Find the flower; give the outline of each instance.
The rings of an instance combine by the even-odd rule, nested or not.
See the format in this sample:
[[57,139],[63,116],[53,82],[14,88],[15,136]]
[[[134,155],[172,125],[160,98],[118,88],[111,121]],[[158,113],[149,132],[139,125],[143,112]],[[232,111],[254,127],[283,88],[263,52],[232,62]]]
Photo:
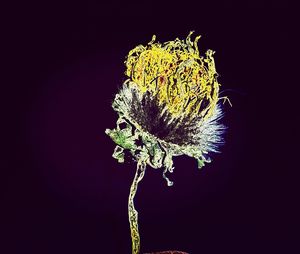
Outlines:
[[[173,185],[165,175],[166,171],[173,172],[173,166],[172,157],[184,154],[197,159],[199,169],[203,166],[205,162],[210,162],[209,152],[218,152],[218,147],[223,143],[222,134],[225,128],[219,121],[222,116],[222,110],[219,101],[219,89],[220,85],[217,80],[218,75],[216,71],[212,50],[207,51],[205,57],[200,56],[197,44],[200,36],[196,37],[194,41],[191,40],[192,31],[184,41],[177,38],[173,41],[163,43],[155,42],[155,35],[146,46],[140,45],[130,51],[125,62],[127,68],[124,74],[128,77],[114,100],[112,107],[119,115],[116,128],[112,130],[107,129],[106,132],[117,145],[113,157],[124,163],[124,149],[128,149],[135,160],[144,162],[154,168],[165,167],[163,175],[169,185]],[[126,124],[123,129],[120,124]]]
[[112,156],[121,163],[125,161],[125,151],[129,151],[131,155],[137,162],[136,173],[130,191],[128,202],[128,210],[132,242],[132,254],[138,254],[140,249],[140,239],[138,227],[138,213],[134,206],[134,198],[137,191],[138,184],[142,179],[145,173],[146,165],[156,168],[164,167],[163,176],[170,187],[173,183],[166,176],[166,172],[173,172],[173,156],[186,155],[197,159],[199,169],[207,162],[211,161],[208,155],[211,152],[218,152],[219,145],[223,143],[222,135],[225,127],[218,122],[222,116],[222,111],[220,103],[219,90],[220,85],[217,80],[217,76],[212,50],[207,51],[205,57],[200,56],[197,44],[200,35],[192,42],[191,37],[191,31],[185,40],[176,39],[162,44],[155,41],[155,35],[146,46],[140,45],[130,51],[125,62],[126,68],[125,75],[129,78],[124,82],[122,87],[115,97],[112,106],[119,116],[116,128],[105,131],[117,145]]

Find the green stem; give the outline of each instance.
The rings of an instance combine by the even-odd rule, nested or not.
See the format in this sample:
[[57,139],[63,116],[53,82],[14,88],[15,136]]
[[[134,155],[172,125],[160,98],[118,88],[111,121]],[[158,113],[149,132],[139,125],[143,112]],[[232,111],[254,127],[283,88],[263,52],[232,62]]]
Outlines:
[[138,213],[134,206],[134,198],[136,194],[137,190],[138,184],[142,179],[145,173],[146,165],[143,161],[138,161],[136,169],[135,177],[134,178],[131,186],[130,191],[128,202],[128,211],[130,227],[131,232],[132,246],[132,254],[139,254],[140,248],[140,237],[138,229]]

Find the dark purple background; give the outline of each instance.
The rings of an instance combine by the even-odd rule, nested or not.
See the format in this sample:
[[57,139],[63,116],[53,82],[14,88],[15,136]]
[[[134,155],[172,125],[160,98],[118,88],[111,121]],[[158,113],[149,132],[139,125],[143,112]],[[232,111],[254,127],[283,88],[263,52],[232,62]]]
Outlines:
[[147,169],[145,177],[139,187],[136,201],[139,217],[142,251],[152,251],[176,249],[193,253],[273,253],[278,250],[282,253],[295,253],[288,250],[296,239],[296,205],[299,199],[295,190],[297,181],[292,176],[294,168],[286,155],[292,156],[285,141],[292,137],[293,128],[287,132],[284,128],[291,117],[287,103],[294,90],[282,89],[293,85],[288,79],[288,61],[286,57],[292,49],[290,43],[292,30],[289,25],[292,17],[280,1],[271,3],[256,0],[240,3],[236,1],[223,1],[219,3],[200,2],[196,5],[189,6],[188,2],[164,4],[151,1],[141,3],[137,6],[112,1],[106,4],[42,3],[24,3],[13,8],[14,12],[8,20],[11,54],[9,60],[18,66],[10,75],[12,80],[16,82],[8,87],[8,94],[13,96],[4,98],[7,122],[13,124],[4,132],[5,150],[4,171],[7,175],[3,187],[4,198],[2,203],[5,211],[3,218],[4,244],[2,253],[41,253],[45,254],[78,253],[130,253],[131,244],[127,213],[127,202],[130,185],[134,175],[135,163],[118,164],[111,156],[115,145],[104,133],[105,128],[114,128],[117,116],[111,107],[112,99],[125,78],[123,61],[129,50],[138,44],[149,42],[154,33],[161,42],[186,37],[191,29],[202,35],[198,45],[203,54],[209,48],[216,50],[215,59],[222,89],[233,89],[225,94],[230,97],[233,107],[225,106],[226,115],[224,121],[228,128],[225,145],[221,154],[213,155],[213,162],[199,171],[194,160],[187,157],[175,157],[175,171],[169,178],[175,182],[173,187],[167,187],[161,170]]

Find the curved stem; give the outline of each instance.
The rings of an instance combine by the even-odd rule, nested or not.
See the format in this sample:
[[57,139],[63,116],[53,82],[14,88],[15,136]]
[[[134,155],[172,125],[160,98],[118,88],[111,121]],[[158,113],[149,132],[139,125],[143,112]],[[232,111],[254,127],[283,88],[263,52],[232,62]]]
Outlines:
[[138,161],[136,169],[135,177],[134,178],[131,186],[130,191],[128,202],[128,211],[130,227],[131,232],[132,246],[132,254],[138,254],[140,250],[140,238],[138,228],[138,213],[134,206],[134,198],[136,194],[137,190],[138,184],[142,179],[145,173],[146,165],[143,161]]

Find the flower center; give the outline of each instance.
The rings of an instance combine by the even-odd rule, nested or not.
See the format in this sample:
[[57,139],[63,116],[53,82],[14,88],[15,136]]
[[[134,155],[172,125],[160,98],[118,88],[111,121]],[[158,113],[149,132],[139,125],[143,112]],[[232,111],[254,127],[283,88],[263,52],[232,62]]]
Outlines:
[[154,35],[151,42],[144,46],[140,45],[130,51],[125,62],[127,69],[125,73],[133,82],[137,84],[142,93],[149,92],[153,96],[157,96],[159,105],[165,105],[174,118],[182,116],[197,116],[201,115],[205,118],[210,116],[215,109],[218,99],[218,93],[220,84],[217,81],[217,74],[215,67],[213,55],[214,51],[208,50],[205,57],[200,56],[198,49],[197,42],[201,36],[196,37],[194,42],[191,41],[191,32],[188,36],[185,41],[177,39],[162,44],[158,42],[154,43],[155,37]]

